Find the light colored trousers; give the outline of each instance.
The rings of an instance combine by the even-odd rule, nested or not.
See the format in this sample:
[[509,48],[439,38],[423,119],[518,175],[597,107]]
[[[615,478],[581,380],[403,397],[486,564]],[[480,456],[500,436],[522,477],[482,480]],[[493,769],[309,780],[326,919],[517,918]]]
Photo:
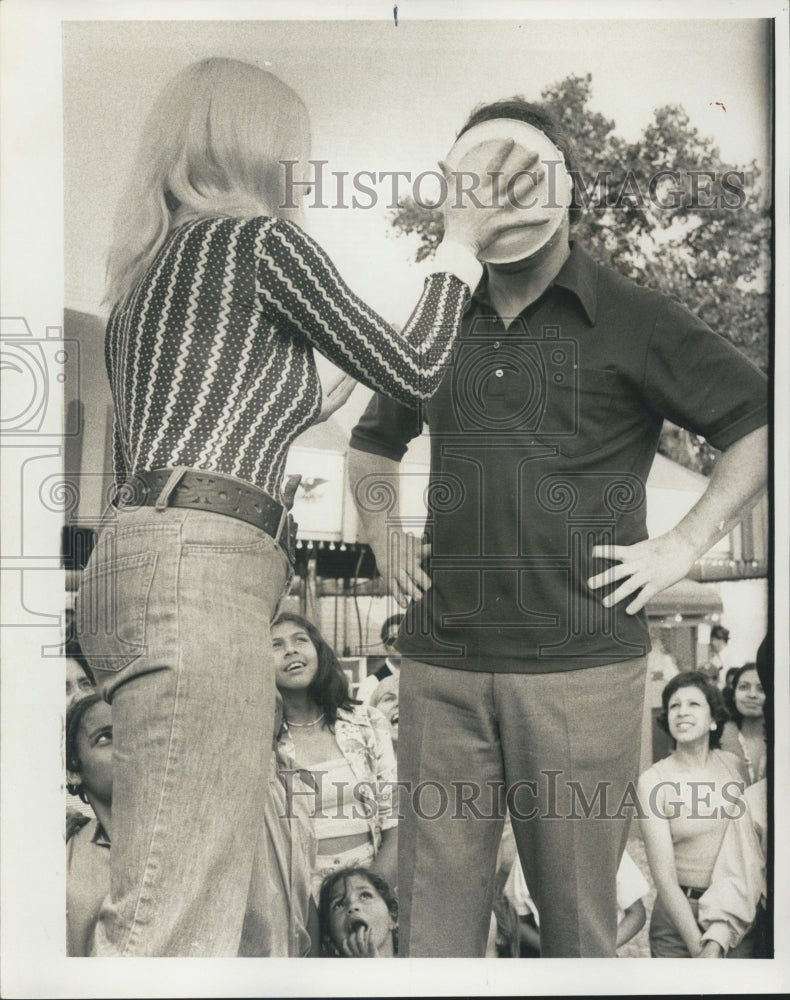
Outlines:
[[553,674],[500,674],[444,668],[405,659],[401,660],[399,764],[400,804],[399,847],[399,912],[400,954],[415,957],[483,957],[492,909],[497,850],[501,839],[505,806],[509,804],[516,842],[530,892],[540,912],[542,957],[614,957],[617,917],[615,880],[633,810],[626,806],[638,774],[646,659]]
[[[93,952],[97,956],[235,956],[239,951],[245,914],[266,913],[266,901],[254,897],[267,880],[253,875],[265,865],[264,800],[273,733],[275,688],[269,624],[290,581],[291,567],[283,550],[261,529],[224,515],[183,509],[146,507],[117,513],[104,528],[83,575],[76,615],[78,637],[103,695],[112,705],[113,775],[111,890],[100,915]],[[254,943],[246,942],[244,954],[256,954]]]

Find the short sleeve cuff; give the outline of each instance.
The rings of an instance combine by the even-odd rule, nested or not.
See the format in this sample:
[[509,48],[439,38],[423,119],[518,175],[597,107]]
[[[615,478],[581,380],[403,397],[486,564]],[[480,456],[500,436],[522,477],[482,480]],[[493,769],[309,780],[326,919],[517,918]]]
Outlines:
[[766,405],[761,405],[725,428],[720,432],[709,434],[706,439],[712,446],[722,451],[750,433],[768,424],[768,410]]
[[477,286],[482,276],[483,270],[482,266],[472,252],[461,244],[444,239],[440,244],[433,259],[432,266],[433,271],[452,273],[468,286],[471,295]]
[[725,957],[731,946],[732,935],[731,930],[725,922],[714,922],[709,925],[702,935],[702,942],[703,946],[707,941],[713,941],[721,946]]

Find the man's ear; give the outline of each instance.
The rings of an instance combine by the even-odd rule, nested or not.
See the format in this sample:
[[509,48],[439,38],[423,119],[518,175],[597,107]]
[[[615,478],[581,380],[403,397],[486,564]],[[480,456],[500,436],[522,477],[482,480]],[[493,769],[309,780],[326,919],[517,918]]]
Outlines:
[[76,787],[81,786],[82,782],[82,778],[80,773],[75,771],[67,770],[66,774],[67,778],[67,784]]

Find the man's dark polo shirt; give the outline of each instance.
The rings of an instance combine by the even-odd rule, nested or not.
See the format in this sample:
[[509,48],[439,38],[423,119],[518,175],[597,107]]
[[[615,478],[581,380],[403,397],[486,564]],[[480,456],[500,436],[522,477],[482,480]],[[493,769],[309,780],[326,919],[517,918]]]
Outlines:
[[627,599],[610,610],[601,606],[602,591],[590,592],[585,580],[609,564],[589,557],[595,543],[629,545],[646,538],[646,484],[664,418],[703,436],[720,450],[767,422],[766,378],[731,345],[677,303],[595,263],[577,243],[553,284],[505,330],[481,286],[473,298],[444,380],[420,413],[380,395],[374,396],[351,436],[352,447],[399,461],[426,419],[430,429],[431,461],[427,529],[433,549],[428,570],[434,584],[424,599],[410,605],[396,645],[403,654],[440,666],[496,672],[552,672],[594,666],[643,655],[650,649],[646,614],[626,615]]

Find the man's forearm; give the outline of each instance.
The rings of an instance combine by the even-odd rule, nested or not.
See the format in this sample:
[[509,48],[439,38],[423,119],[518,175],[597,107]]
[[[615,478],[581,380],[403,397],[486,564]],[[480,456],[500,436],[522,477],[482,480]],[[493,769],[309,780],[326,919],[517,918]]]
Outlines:
[[625,609],[628,614],[635,614],[658,593],[686,576],[696,560],[732,529],[764,489],[767,476],[767,428],[761,428],[750,433],[726,449],[719,458],[703,495],[681,521],[666,534],[627,546],[609,545],[593,545],[591,556],[617,563],[587,580],[591,589],[598,589],[619,581],[619,587],[601,600],[605,607],[610,607],[627,597],[636,594]]
[[386,553],[388,523],[398,522],[400,510],[399,495],[399,462],[351,447],[348,452],[348,474],[349,484],[365,537],[378,559],[384,559]]
[[673,530],[695,550],[697,559],[706,552],[738,523],[749,508],[758,498],[766,486],[767,476],[768,428],[762,426],[734,443],[721,454],[715,465],[706,490],[695,505]]
[[349,483],[365,536],[374,553],[378,569],[391,593],[401,607],[406,607],[411,600],[419,600],[430,587],[430,579],[423,568],[423,563],[429,552],[429,546],[413,535],[402,531],[400,525],[399,488],[399,462],[352,448],[348,452]]

